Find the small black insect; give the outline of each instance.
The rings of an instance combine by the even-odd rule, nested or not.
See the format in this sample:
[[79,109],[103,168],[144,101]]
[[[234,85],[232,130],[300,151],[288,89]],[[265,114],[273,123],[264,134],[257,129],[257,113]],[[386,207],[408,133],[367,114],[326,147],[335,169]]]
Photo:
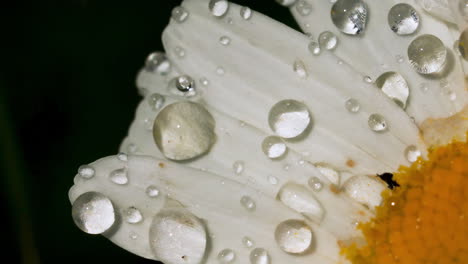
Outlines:
[[393,190],[395,187],[399,187],[400,185],[394,180],[393,179],[393,174],[391,173],[384,173],[382,174],[377,174],[377,176],[387,183],[389,189]]

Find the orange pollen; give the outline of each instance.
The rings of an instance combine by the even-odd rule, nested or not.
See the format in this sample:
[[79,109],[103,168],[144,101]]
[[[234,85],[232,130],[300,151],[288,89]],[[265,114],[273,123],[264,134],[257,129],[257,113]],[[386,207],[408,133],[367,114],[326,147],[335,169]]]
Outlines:
[[393,177],[401,185],[392,191],[388,190],[383,192],[384,201],[382,205],[376,208],[376,215],[370,222],[359,224],[367,243],[363,246],[352,245],[348,247],[342,248],[342,253],[354,264],[468,264],[468,143],[456,142],[430,150],[428,161],[419,159],[410,168],[402,167]]

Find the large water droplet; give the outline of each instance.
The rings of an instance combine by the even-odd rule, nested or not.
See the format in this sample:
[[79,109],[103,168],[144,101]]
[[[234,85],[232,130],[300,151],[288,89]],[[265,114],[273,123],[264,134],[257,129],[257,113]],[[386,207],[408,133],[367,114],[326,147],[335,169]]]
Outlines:
[[340,184],[341,176],[340,172],[336,169],[331,166],[331,165],[324,163],[318,163],[314,165],[316,166],[316,167],[322,175],[323,175],[333,184],[337,185],[338,186]]
[[145,191],[148,196],[152,198],[159,196],[160,191],[159,190],[156,186],[152,185],[151,185],[147,187]]
[[217,257],[220,263],[232,263],[235,259],[235,253],[233,250],[229,249],[223,249],[218,253],[218,257]]
[[112,171],[109,175],[109,179],[114,183],[120,185],[124,185],[128,183],[127,169],[125,168],[120,168],[122,169],[117,169]]
[[88,192],[81,195],[73,202],[72,211],[72,216],[75,223],[82,231],[91,234],[102,234],[111,228],[115,222],[115,213],[113,205],[109,198],[108,198],[102,194],[95,192]]
[[309,111],[305,104],[295,100],[284,100],[275,104],[270,110],[268,119],[270,128],[279,136],[283,138],[294,138],[299,136],[303,134],[312,123],[311,116]]
[[274,0],[278,3],[283,6],[291,6],[296,3],[297,0]]
[[392,31],[399,35],[409,35],[414,33],[418,28],[420,20],[417,12],[410,4],[401,3],[393,6],[390,10],[388,14],[388,23]]
[[428,34],[419,36],[411,42],[408,48],[408,57],[411,64],[418,73],[425,74],[430,74],[437,73],[442,71],[446,63],[447,59],[447,50],[442,41],[438,37],[431,35]]
[[174,160],[185,160],[197,157],[209,151],[215,141],[216,137],[214,130],[215,126],[215,121],[210,113],[200,104],[187,101],[183,101],[169,105],[162,109],[157,116],[154,123],[153,134],[155,142],[161,152],[168,158]]
[[297,12],[302,16],[306,16],[310,14],[312,10],[312,5],[308,2],[305,0],[298,0],[295,6]]
[[270,264],[270,257],[268,253],[265,249],[261,248],[256,248],[250,252],[250,260],[251,264]]
[[382,199],[381,192],[387,188],[382,182],[375,177],[361,175],[350,177],[343,185],[343,189],[346,194],[358,202],[363,204],[371,208],[380,205]]
[[275,237],[276,241],[281,249],[288,253],[297,254],[303,253],[310,248],[313,240],[312,230],[304,221],[291,219],[282,222],[278,225],[275,231]]
[[145,62],[145,70],[149,72],[154,72],[162,75],[166,75],[170,70],[171,68],[171,64],[164,53],[160,52],[154,52],[150,54],[149,54]]
[[414,162],[421,156],[421,152],[416,146],[412,145],[409,145],[405,150],[405,156],[408,161],[412,163],[413,162]]
[[210,0],[209,5],[209,9],[213,16],[217,17],[221,17],[225,15],[227,12],[229,8],[229,2],[226,0]]
[[332,6],[331,13],[331,17],[333,22],[338,29],[344,33],[352,35],[356,35],[362,33],[366,26],[368,11],[368,7],[363,1],[359,0],[339,0]]
[[242,243],[245,247],[250,248],[254,246],[254,241],[249,237],[246,236],[242,238]]
[[331,32],[329,31],[325,31],[321,33],[320,34],[318,40],[320,47],[328,50],[332,50],[336,48],[338,42],[338,38]]
[[88,165],[83,165],[78,168],[78,173],[82,178],[86,179],[89,179],[93,177],[95,174],[95,170],[92,166]]
[[287,183],[279,190],[278,195],[278,199],[284,204],[290,208],[310,219],[319,223],[320,223],[324,216],[325,212],[321,204],[307,188],[301,185],[293,183]]
[[381,75],[377,78],[376,83],[377,87],[381,89],[383,93],[387,95],[388,97],[392,99],[401,107],[405,109],[407,104],[407,100],[409,96],[409,88],[407,83],[405,79],[399,73],[393,72],[386,72]]
[[196,264],[201,263],[205,254],[206,246],[207,242],[206,231],[201,221],[195,216],[184,209],[163,209],[154,217],[150,227],[149,236],[150,246],[156,258],[162,262],[166,263],[181,264]]
[[293,69],[296,74],[301,78],[306,78],[308,74],[304,63],[300,60],[296,60],[293,65]]
[[360,108],[360,104],[356,99],[352,98],[349,98],[345,103],[345,108],[351,113],[355,113],[359,112]]
[[254,211],[256,208],[256,204],[254,200],[249,196],[242,196],[240,200],[241,205],[247,210],[250,211]]
[[251,18],[252,14],[252,10],[248,7],[244,6],[245,7],[241,7],[240,12],[240,16],[245,20],[249,20]]
[[263,140],[262,145],[262,149],[266,156],[271,159],[274,159],[282,157],[286,152],[287,151],[287,147],[283,140],[279,137],[275,136],[268,136]]
[[373,131],[378,132],[383,132],[387,130],[388,129],[387,124],[385,119],[382,115],[378,114],[372,114],[369,116],[368,123],[369,126]]
[[176,6],[172,11],[171,16],[176,22],[181,23],[185,21],[188,17],[189,15],[188,11],[184,8],[180,6]]
[[465,29],[461,34],[459,39],[458,42],[458,50],[462,57],[466,60],[468,60],[468,29]]
[[132,206],[123,211],[123,215],[126,221],[131,224],[135,224],[141,222],[143,219],[143,217],[140,211],[136,208]]
[[165,97],[158,93],[154,93],[149,96],[148,95],[147,101],[150,107],[153,111],[159,111],[163,106],[165,102]]

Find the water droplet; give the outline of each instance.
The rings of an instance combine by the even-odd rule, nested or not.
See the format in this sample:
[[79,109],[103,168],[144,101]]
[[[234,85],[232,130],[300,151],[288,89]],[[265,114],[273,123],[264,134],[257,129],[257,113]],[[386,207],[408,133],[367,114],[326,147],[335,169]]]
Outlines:
[[447,60],[447,51],[444,45],[440,39],[435,36],[426,34],[419,36],[411,42],[408,48],[408,57],[411,64],[416,71],[422,74],[430,74],[437,73],[443,70]]
[[306,78],[308,74],[306,68],[304,64],[301,60],[296,60],[293,65],[293,69],[296,74],[301,78]]
[[185,209],[163,209],[154,217],[150,227],[149,236],[149,242],[155,258],[164,263],[173,263],[196,264],[201,263],[205,255],[207,243],[207,234],[203,224],[198,218]]
[[359,112],[360,108],[360,104],[356,99],[352,98],[349,98],[345,103],[345,108],[351,113],[355,113]]
[[416,161],[421,155],[421,153],[417,148],[417,147],[413,145],[409,145],[405,150],[405,156],[408,161],[412,163]]
[[465,29],[461,34],[459,39],[458,42],[458,50],[462,57],[466,60],[468,60],[468,29]]
[[197,157],[209,151],[215,140],[216,136],[214,131],[215,125],[215,121],[210,113],[200,104],[188,101],[181,101],[167,106],[161,110],[154,121],[153,136],[158,149],[168,158],[174,160],[185,160]]
[[382,115],[378,114],[372,114],[369,116],[368,123],[369,126],[373,131],[378,132],[383,132],[387,130],[388,129],[386,121]]
[[309,43],[308,48],[310,52],[314,55],[319,55],[321,53],[321,49],[319,45],[320,44],[314,41],[313,41]]
[[368,176],[364,175],[358,175],[350,178],[343,184],[343,188],[344,192],[350,197],[358,202],[363,204],[367,206],[372,209],[376,206],[380,205],[382,198],[381,193],[387,188],[380,180],[375,177]]
[[131,238],[129,239],[135,240],[139,237],[138,236],[136,233],[132,232],[131,232],[129,236]]
[[236,256],[233,250],[229,249],[223,249],[218,253],[218,257],[217,257],[220,263],[230,263],[234,261]]
[[274,159],[282,157],[286,152],[287,151],[287,147],[283,140],[279,137],[275,136],[268,136],[263,140],[262,145],[262,149],[266,156],[271,159]]
[[289,164],[285,164],[283,167],[283,168],[285,171],[289,171],[290,167],[290,165]]
[[216,68],[216,73],[219,75],[224,75],[225,73],[225,71],[223,67],[220,66]]
[[424,92],[424,93],[428,91],[429,89],[429,85],[426,83],[421,83],[419,86],[422,92]]
[[182,92],[189,92],[195,90],[195,83],[193,79],[190,76],[186,75],[181,75],[175,79],[175,85],[178,90]]
[[276,0],[276,2],[283,6],[287,6],[287,7],[291,6],[295,4],[297,0]]
[[209,84],[209,80],[207,78],[203,77],[200,79],[200,83],[204,86],[208,86]]
[[331,183],[338,186],[340,185],[341,175],[339,171],[331,166],[331,165],[324,163],[318,163],[314,165],[316,166],[316,167],[322,175],[326,177]]
[[86,192],[78,197],[73,203],[72,208],[72,216],[74,221],[78,228],[87,233],[92,234],[102,234],[111,228],[115,222],[115,213],[113,205],[109,198],[108,198],[102,194],[95,192]]
[[124,162],[128,161],[128,155],[125,153],[121,152],[117,154],[118,161],[119,160]]
[[209,9],[213,16],[217,17],[221,17],[225,15],[227,12],[229,8],[229,2],[226,0],[210,0],[209,5]]
[[177,22],[180,23],[184,22],[188,17],[189,15],[188,11],[184,8],[180,6],[176,6],[172,11],[171,17]]
[[468,22],[468,0],[459,0],[458,5],[459,11],[462,16],[466,22],[467,20]]
[[251,18],[252,14],[252,12],[250,8],[245,6],[243,7],[241,7],[240,12],[240,16],[245,20],[249,20]]
[[235,161],[232,166],[235,174],[239,175],[243,173],[244,169],[244,162],[242,161]]
[[250,248],[254,246],[254,242],[250,237],[244,236],[242,239],[242,243],[245,247]]
[[317,192],[322,190],[323,188],[323,184],[319,178],[314,176],[310,178],[309,177],[308,183],[309,187],[310,187],[315,191]]
[[154,93],[149,96],[148,95],[147,101],[150,107],[153,111],[159,111],[163,106],[165,102],[165,97],[158,93]]
[[302,135],[311,124],[312,122],[310,113],[305,104],[295,100],[284,100],[275,104],[270,110],[268,119],[270,128],[279,136],[283,138],[294,138]]
[[143,219],[143,217],[140,211],[136,208],[132,206],[123,211],[123,215],[126,221],[131,224],[135,224],[141,222]]
[[311,13],[312,9],[312,7],[310,3],[309,3],[305,0],[298,0],[295,6],[296,9],[298,13],[302,16],[307,16]]
[[127,170],[126,168],[120,168],[122,169],[117,169],[111,172],[109,175],[110,180],[114,183],[120,185],[124,185],[128,183]]
[[321,204],[309,190],[304,186],[294,183],[287,183],[281,187],[278,193],[278,199],[285,205],[308,218],[319,223],[320,223],[324,216],[325,212]]
[[251,264],[270,264],[270,257],[268,253],[265,249],[261,248],[256,248],[250,252],[250,260]]
[[320,33],[318,40],[320,47],[324,48],[328,50],[332,50],[335,49],[338,43],[338,39],[332,32],[328,31],[323,31],[325,32]]
[[145,191],[148,196],[152,198],[158,197],[160,192],[159,193],[159,189],[156,186],[152,185],[151,185],[147,187]]
[[89,179],[93,177],[95,174],[95,170],[92,166],[88,165],[83,165],[78,168],[78,173],[82,178],[86,179]]
[[390,10],[388,14],[388,23],[392,31],[399,35],[409,35],[414,33],[418,29],[420,20],[419,16],[415,9],[411,5],[404,3],[400,3],[393,6]]
[[404,61],[404,57],[401,55],[396,55],[395,58],[398,63],[403,63]]
[[278,178],[274,177],[276,176],[269,175],[267,178],[268,182],[273,185],[279,184],[278,183]]
[[365,83],[372,83],[373,81],[371,77],[369,76],[364,76],[363,79]]
[[368,7],[363,1],[359,0],[338,0],[333,5],[331,11],[331,17],[333,22],[337,28],[341,31],[346,34],[355,35],[362,33],[366,26],[368,11]]
[[230,38],[226,36],[221,36],[223,37],[220,37],[219,41],[222,45],[227,46],[230,44],[231,40]]
[[407,104],[407,100],[409,96],[409,88],[407,83],[405,79],[399,73],[393,72],[385,72],[377,78],[376,83],[377,87],[381,89],[383,93],[393,100],[401,107],[405,109]]
[[247,196],[242,196],[240,200],[241,205],[248,211],[254,211],[256,208],[256,204],[254,200],[251,197]]
[[150,54],[149,54],[145,62],[145,70],[149,72],[159,73],[157,74],[165,75],[169,72],[171,68],[171,64],[164,53],[160,52],[154,52]]
[[178,46],[176,46],[175,49],[175,54],[180,58],[186,57],[185,56],[185,51],[182,47]]
[[310,227],[304,221],[291,219],[282,222],[276,227],[275,234],[275,239],[280,248],[284,251],[288,253],[294,254],[298,254],[303,253],[310,248],[313,240],[312,231]]

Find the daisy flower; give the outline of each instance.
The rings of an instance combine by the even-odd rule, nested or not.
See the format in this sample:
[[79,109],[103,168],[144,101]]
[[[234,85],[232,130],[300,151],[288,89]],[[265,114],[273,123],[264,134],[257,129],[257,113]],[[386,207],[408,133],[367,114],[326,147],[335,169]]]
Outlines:
[[80,167],[69,193],[74,221],[79,228],[88,234],[101,234],[119,246],[142,257],[161,261],[166,264],[223,263],[250,263],[254,264],[285,263],[355,264],[426,263],[442,264],[468,263],[468,188],[464,181],[468,173],[468,149],[465,141],[468,124],[467,91],[465,85],[468,32],[462,32],[468,20],[468,1],[436,0],[276,0],[280,4],[289,8],[305,34],[298,32],[247,7],[221,0],[186,0],[172,10],[171,20],[162,37],[166,53],[156,52],[149,55],[137,78],[137,85],[143,98],[119,153]]

